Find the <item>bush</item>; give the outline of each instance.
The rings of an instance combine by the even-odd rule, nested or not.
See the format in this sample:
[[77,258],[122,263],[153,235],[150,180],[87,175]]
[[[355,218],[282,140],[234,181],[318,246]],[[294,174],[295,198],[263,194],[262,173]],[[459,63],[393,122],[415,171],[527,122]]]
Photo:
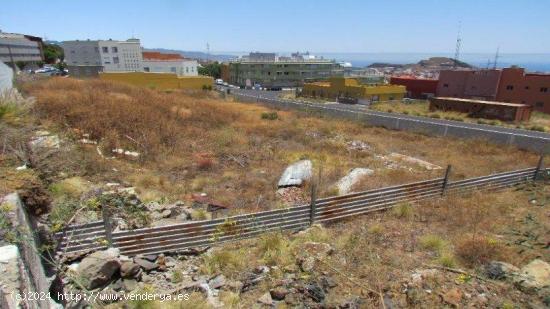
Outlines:
[[445,267],[451,268],[455,267],[457,263],[455,258],[452,254],[448,253],[443,253],[437,260],[438,264]]
[[534,125],[529,128],[529,129],[533,131],[545,132],[548,130],[543,126],[538,125]]
[[278,113],[276,112],[263,112],[261,115],[261,119],[270,120],[275,120],[279,119]]
[[421,237],[419,241],[420,241],[420,245],[425,249],[431,250],[438,253],[442,251],[444,248],[446,244],[444,240],[440,237],[436,235],[430,234]]
[[440,119],[441,117],[441,115],[436,113],[434,114],[433,114],[428,115],[432,118],[436,119]]
[[204,256],[201,271],[208,274],[224,273],[237,272],[246,266],[248,262],[246,258],[244,258],[240,252],[231,250],[216,250]]
[[392,209],[392,213],[395,217],[400,218],[409,218],[411,217],[413,213],[413,209],[411,205],[408,203],[400,203]]
[[500,259],[504,256],[504,246],[497,241],[483,236],[472,237],[471,235],[459,240],[455,248],[455,254],[468,266],[472,266],[485,264],[491,260]]

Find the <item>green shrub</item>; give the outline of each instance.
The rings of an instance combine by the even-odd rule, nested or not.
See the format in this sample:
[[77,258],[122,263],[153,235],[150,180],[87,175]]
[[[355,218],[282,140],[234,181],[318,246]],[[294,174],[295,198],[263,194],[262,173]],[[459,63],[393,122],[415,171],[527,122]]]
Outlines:
[[261,119],[270,120],[275,120],[279,119],[278,113],[276,112],[263,112],[261,115]]
[[455,258],[452,254],[448,253],[443,253],[437,260],[438,264],[445,267],[451,268],[455,267],[457,263]]
[[408,203],[400,203],[400,204],[396,206],[392,209],[392,213],[395,217],[400,218],[410,218],[413,214],[413,210],[412,206]]
[[436,113],[434,114],[430,114],[429,116],[430,118],[439,119],[441,118],[441,115]]
[[420,245],[425,249],[431,250],[435,252],[440,252],[444,249],[445,245],[446,245],[444,240],[440,237],[438,235],[428,234],[421,237],[420,236],[419,242],[420,240]]
[[534,125],[529,128],[529,129],[533,131],[545,132],[548,130],[543,126],[538,125]]

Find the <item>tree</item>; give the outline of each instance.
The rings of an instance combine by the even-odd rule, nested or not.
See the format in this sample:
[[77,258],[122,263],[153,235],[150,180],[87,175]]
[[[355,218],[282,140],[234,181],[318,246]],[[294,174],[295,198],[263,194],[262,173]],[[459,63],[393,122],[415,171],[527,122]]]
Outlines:
[[214,62],[201,66],[203,67],[199,67],[198,72],[201,75],[205,75],[210,76],[216,79],[217,79],[221,77],[221,64],[218,62]]
[[59,61],[63,61],[64,57],[64,52],[62,48],[58,45],[52,44],[44,44],[44,49],[43,47],[45,62],[49,64],[54,64]]

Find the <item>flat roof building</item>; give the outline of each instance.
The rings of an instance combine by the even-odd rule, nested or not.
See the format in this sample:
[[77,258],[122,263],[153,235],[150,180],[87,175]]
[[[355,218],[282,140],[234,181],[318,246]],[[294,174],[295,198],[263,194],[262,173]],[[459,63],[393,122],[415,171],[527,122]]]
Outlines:
[[139,39],[132,38],[125,41],[109,40],[88,40],[82,41],[78,40],[70,41],[64,41],[61,45],[64,51],[66,63],[70,74],[74,76],[87,77],[97,76],[101,72],[139,72],[143,71],[143,65],[142,52]]
[[198,63],[196,60],[186,59],[179,54],[164,53],[156,52],[143,52],[143,69],[145,72],[162,73],[174,73],[180,76],[198,76]]
[[333,60],[324,59],[307,54],[302,54],[296,53],[289,57],[281,56],[271,53],[251,53],[248,55],[228,63],[228,70],[225,76],[229,76],[229,82],[236,85],[247,87],[251,87],[258,85],[265,88],[276,89],[287,87],[299,87],[308,82],[327,79],[332,76],[343,76],[343,68]]
[[399,85],[384,84],[380,85],[362,84],[359,80],[352,78],[334,77],[322,82],[305,83],[301,94],[308,97],[334,99],[338,100],[343,99],[355,99],[359,102],[366,103],[381,101],[403,100],[407,87]]
[[431,79],[419,78],[412,76],[397,76],[390,78],[390,84],[397,85],[401,85],[406,87],[407,92],[406,96],[410,98],[421,99],[426,99],[435,96],[437,88],[438,80],[436,79]]
[[34,63],[36,64],[44,60],[43,51],[43,43],[41,38],[39,37],[21,34],[0,32],[0,61],[4,62],[12,67],[12,69],[17,70],[16,65],[18,63]]
[[430,111],[434,111],[438,110],[445,111],[453,111],[462,113],[466,113],[471,117],[479,118],[498,119],[506,121],[527,121],[530,119],[531,111],[531,106],[524,104],[510,103],[480,100],[459,98],[443,97],[435,97],[430,99]]
[[515,67],[510,68],[485,70],[445,70],[440,72],[436,93],[437,97],[451,97],[504,102],[526,104],[532,106],[534,111],[540,111],[546,113],[550,113],[550,74],[526,73],[523,68]]

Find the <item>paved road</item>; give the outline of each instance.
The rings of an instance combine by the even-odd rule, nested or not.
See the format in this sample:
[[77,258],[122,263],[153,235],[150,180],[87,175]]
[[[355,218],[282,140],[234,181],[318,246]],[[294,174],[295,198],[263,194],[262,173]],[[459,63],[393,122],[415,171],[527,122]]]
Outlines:
[[[542,132],[520,129],[488,125],[455,121],[443,119],[439,119],[401,114],[389,113],[371,110],[363,105],[339,104],[341,103],[330,103],[322,104],[322,106],[328,109],[333,109],[358,113],[369,115],[373,115],[398,119],[406,119],[416,121],[446,125],[456,126],[495,132],[540,138],[545,139],[550,143],[550,134]],[[241,89],[231,89],[232,92],[261,99],[280,100],[279,96],[282,92],[278,91],[264,91]],[[310,105],[310,104],[292,101],[297,104]],[[314,104],[318,106],[321,104]]]

